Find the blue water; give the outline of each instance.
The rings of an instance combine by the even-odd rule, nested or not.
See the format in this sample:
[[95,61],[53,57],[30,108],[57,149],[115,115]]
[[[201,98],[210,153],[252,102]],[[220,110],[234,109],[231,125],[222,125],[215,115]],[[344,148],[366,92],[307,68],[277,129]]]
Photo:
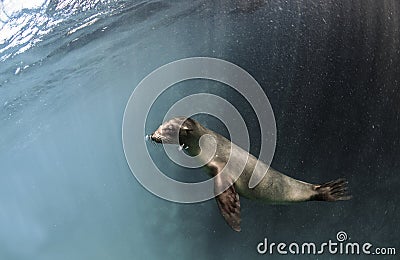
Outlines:
[[[246,259],[270,257],[257,255],[256,245],[266,237],[275,241],[324,241],[335,238],[337,231],[345,230],[353,241],[367,241],[379,246],[400,248],[398,195],[400,151],[399,135],[400,69],[400,4],[395,1],[265,1],[176,1],[120,1],[43,1],[43,6],[10,13],[5,0],[0,5],[0,120],[0,259]],[[274,109],[278,132],[277,150],[272,165],[290,176],[310,182],[323,182],[340,177],[348,178],[354,199],[343,203],[307,203],[288,206],[272,206],[242,199],[242,233],[235,233],[225,223],[214,200],[192,205],[183,205],[164,201],[147,192],[134,178],[127,165],[122,148],[121,129],[124,108],[135,86],[149,73],[160,66],[178,59],[193,56],[210,56],[234,62],[249,71],[262,85]],[[224,96],[246,113],[250,113],[246,120],[257,129],[257,123],[249,108],[236,93],[226,88],[213,89],[212,85],[204,85],[204,90]],[[160,124],[168,102],[187,93],[177,86],[150,115],[148,128],[155,128]],[[163,154],[154,155],[179,178],[201,172],[175,168]],[[258,152],[259,135],[252,135],[252,152]],[[331,259],[333,255],[323,255],[318,259]],[[18,28],[11,35],[9,28]]]

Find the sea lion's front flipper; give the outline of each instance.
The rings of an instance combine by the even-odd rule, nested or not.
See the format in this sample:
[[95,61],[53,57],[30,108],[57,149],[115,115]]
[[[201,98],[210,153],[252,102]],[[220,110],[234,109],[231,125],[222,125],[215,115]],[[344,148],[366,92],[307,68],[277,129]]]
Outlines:
[[225,177],[221,177],[221,173],[215,176],[214,189],[216,192],[221,190],[226,182],[230,182],[230,187],[222,193],[215,197],[222,215],[233,230],[237,231],[241,231],[240,224],[241,220],[240,211],[240,205],[239,196],[234,187],[233,183]]

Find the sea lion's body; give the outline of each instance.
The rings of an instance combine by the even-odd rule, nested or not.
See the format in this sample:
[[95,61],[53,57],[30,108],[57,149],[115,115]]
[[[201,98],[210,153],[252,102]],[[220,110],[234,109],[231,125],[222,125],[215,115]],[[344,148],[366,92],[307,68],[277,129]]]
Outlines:
[[[207,163],[207,158],[203,158],[202,162],[211,176],[214,176],[213,168],[218,164],[218,168],[224,168],[229,159],[232,159],[233,169],[239,169],[243,167],[241,164],[235,165],[235,162],[242,162],[247,156],[247,162],[242,172],[239,177],[234,183],[235,190],[242,196],[254,200],[260,200],[264,202],[276,204],[296,202],[309,200],[312,196],[317,195],[313,185],[305,182],[294,179],[279,172],[268,166],[264,163],[259,161],[256,157],[249,153],[219,134],[209,129],[202,127],[201,132],[202,135],[207,134],[215,138],[217,147],[214,159]],[[252,174],[257,174],[257,170],[263,173],[267,172],[262,179],[260,183],[251,189],[248,185]],[[189,149],[186,151],[193,156],[198,153]],[[256,169],[255,168],[257,161],[259,164]]]
[[[175,118],[161,125],[157,131],[150,136],[153,141],[174,144],[179,144],[188,148],[183,151],[192,156],[196,156],[203,164],[210,176],[215,177],[215,183],[216,199],[222,214],[229,225],[236,231],[240,231],[240,208],[239,195],[252,199],[274,204],[283,204],[313,200],[328,201],[346,200],[351,197],[347,194],[346,182],[342,179],[332,181],[322,185],[316,185],[297,180],[281,173],[269,167],[258,159],[224,137],[213,131],[206,128],[193,119],[180,117],[182,118]],[[210,159],[206,153],[202,153],[199,145],[199,141],[202,136],[208,136],[214,139],[216,142],[203,142],[202,147],[205,151],[212,150],[212,146],[216,144],[216,151]],[[249,188],[249,183],[251,174],[266,173],[260,182],[253,188]],[[242,173],[238,173],[236,169],[243,169]],[[224,190],[226,186],[225,184],[229,185],[228,189]],[[219,174],[224,171],[227,175]],[[238,174],[240,174],[239,178],[235,179]],[[225,167],[229,163],[229,167]]]

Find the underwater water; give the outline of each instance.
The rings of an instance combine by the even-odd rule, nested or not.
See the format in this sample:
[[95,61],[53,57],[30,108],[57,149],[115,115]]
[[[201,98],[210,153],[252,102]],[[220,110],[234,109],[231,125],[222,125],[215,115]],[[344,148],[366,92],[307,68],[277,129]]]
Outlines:
[[[400,177],[400,2],[395,0],[374,1],[370,0],[222,1],[94,1],[32,1],[38,3],[24,6],[16,1],[3,0],[0,4],[0,259],[233,259],[284,258],[278,255],[258,255],[256,247],[265,237],[274,242],[309,241],[322,242],[335,238],[338,231],[345,231],[352,241],[369,242],[377,246],[400,248],[400,210],[398,206]],[[125,106],[136,85],[151,71],[169,62],[192,56],[216,57],[235,63],[248,71],[262,86],[274,110],[277,126],[277,145],[272,167],[290,176],[307,182],[320,183],[341,177],[348,179],[353,200],[335,203],[313,202],[282,206],[267,205],[241,198],[242,232],[234,232],[224,221],[214,200],[193,204],[177,204],[160,199],[143,188],[130,172],[122,149],[121,128]],[[212,84],[193,80],[192,92],[203,91],[219,94],[229,100],[244,113],[249,114],[245,121],[258,130],[257,122],[248,105],[229,87],[214,88]],[[155,129],[159,125],[170,103],[191,91],[178,85],[165,94],[149,115],[147,129]],[[200,170],[183,169],[176,166],[156,147],[149,147],[155,158],[177,178],[195,175],[205,179]],[[256,129],[251,137],[253,154],[258,152],[259,137]],[[330,254],[314,256],[320,259],[347,258]],[[205,125],[216,130],[218,122],[210,121]],[[382,259],[396,259],[396,256],[381,256]],[[295,256],[307,260],[311,256]]]

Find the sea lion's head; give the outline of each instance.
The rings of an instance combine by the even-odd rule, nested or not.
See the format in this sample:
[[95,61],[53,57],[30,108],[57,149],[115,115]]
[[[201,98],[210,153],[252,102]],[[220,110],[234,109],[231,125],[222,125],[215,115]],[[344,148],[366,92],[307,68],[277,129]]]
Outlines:
[[177,144],[179,145],[185,143],[187,138],[197,129],[198,123],[194,120],[190,118],[186,117],[177,117],[165,122],[153,133],[148,136],[151,140],[157,143],[173,144]]

